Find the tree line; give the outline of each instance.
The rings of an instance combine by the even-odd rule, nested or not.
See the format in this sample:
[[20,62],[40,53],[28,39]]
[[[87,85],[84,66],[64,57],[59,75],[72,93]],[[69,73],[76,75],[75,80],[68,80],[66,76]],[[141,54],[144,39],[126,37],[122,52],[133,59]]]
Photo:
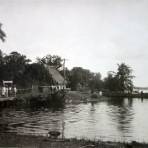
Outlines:
[[[11,54],[4,54],[1,49],[0,52],[0,82],[2,82],[2,80],[12,80],[20,87],[29,87],[33,84],[44,85],[52,85],[53,81],[52,77],[49,72],[47,67],[50,66],[54,66],[61,74],[65,76],[66,73],[67,88],[68,87],[69,87],[73,90],[82,89],[86,88],[91,90],[92,93],[96,90],[101,91],[99,90],[120,91],[126,91],[131,92],[133,89],[133,83],[132,79],[135,77],[132,74],[132,70],[129,66],[124,63],[118,64],[117,67],[117,71],[115,72],[112,71],[108,72],[108,74],[106,78],[102,79],[101,74],[100,72],[96,73],[91,72],[90,70],[82,68],[83,67],[75,67],[70,70],[67,67],[64,71],[59,69],[62,67],[62,63],[63,61],[61,57],[56,55],[50,55],[50,54],[46,56],[41,58],[37,58],[36,62],[31,62],[31,60],[26,57],[26,56],[15,51],[10,53]],[[2,25],[0,22],[0,40],[4,42],[6,37],[6,36],[5,32],[1,29]]]
[[31,87],[32,84],[37,84],[44,85],[51,84],[52,82],[51,76],[48,71],[43,64],[36,62],[31,63],[31,60],[26,57],[26,56],[15,51],[10,53],[11,54],[4,54],[0,49],[0,80],[2,84],[2,80],[13,80],[14,83],[17,84],[18,87]]
[[54,66],[64,77],[64,71],[66,76],[65,78],[67,82],[67,87],[71,88],[72,90],[85,89],[90,89],[92,93],[93,92],[97,90],[100,91],[100,90],[119,91],[132,91],[133,87],[133,83],[132,78],[133,80],[132,70],[129,66],[124,63],[118,64],[117,67],[117,72],[110,71],[107,76],[103,80],[100,72],[96,73],[94,73],[87,69],[85,69],[81,67],[73,67],[70,71],[68,68],[62,69],[61,68],[63,64],[63,61],[61,57],[56,55],[50,55],[50,54],[46,56],[41,58],[36,58],[38,59],[34,62],[30,62],[32,61],[24,55],[15,51],[11,52],[10,54],[6,54],[1,51],[3,50],[0,50],[0,82],[2,82],[2,80],[13,80],[15,84],[19,87],[31,87],[32,84],[45,85],[53,85],[53,81],[52,77],[49,72],[47,67],[50,66]]

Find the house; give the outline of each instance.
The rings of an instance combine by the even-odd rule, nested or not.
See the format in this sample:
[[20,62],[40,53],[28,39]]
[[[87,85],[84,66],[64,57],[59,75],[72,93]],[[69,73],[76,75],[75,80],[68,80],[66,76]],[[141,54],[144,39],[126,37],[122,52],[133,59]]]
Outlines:
[[[64,90],[62,89],[66,90],[66,83],[67,83],[65,79],[64,78],[57,69],[53,66],[46,66],[46,67],[48,70],[50,75],[51,75],[53,83],[51,84],[53,85],[48,86],[50,85],[46,86],[40,86],[38,87],[37,85],[36,89],[37,87],[37,91],[41,92],[45,94],[48,94],[49,92],[53,93],[59,90]],[[34,85],[32,90],[35,90],[35,91],[32,92],[36,93],[36,91]]]
[[57,69],[53,66],[48,66],[48,68],[49,72],[52,77],[54,85],[51,87],[61,90],[62,89],[66,89],[66,83],[67,83],[65,79],[64,78]]

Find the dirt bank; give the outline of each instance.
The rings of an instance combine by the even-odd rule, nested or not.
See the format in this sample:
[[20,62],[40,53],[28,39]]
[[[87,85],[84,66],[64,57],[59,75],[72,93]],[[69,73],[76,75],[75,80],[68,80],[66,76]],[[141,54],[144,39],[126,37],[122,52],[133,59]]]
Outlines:
[[47,137],[39,136],[24,135],[20,135],[9,133],[0,133],[0,147],[9,147],[26,148],[148,148],[148,144],[144,144],[135,142],[129,143],[109,142],[97,141],[93,141],[81,139],[82,140],[74,139],[52,139]]

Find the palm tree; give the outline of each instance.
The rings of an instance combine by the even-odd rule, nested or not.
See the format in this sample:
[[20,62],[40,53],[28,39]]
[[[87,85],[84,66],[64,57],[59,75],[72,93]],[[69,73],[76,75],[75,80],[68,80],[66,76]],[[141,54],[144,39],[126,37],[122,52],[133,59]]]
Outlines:
[[1,29],[2,25],[0,22],[0,24],[0,38],[2,41],[3,43],[5,40],[6,35],[5,32]]

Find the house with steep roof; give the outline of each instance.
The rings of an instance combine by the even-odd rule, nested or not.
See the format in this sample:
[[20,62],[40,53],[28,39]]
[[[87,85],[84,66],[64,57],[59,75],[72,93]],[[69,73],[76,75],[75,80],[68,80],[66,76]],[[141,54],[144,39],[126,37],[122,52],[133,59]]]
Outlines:
[[67,83],[65,79],[60,73],[54,66],[49,66],[47,67],[49,72],[52,77],[54,85],[53,87],[57,87],[57,89],[66,89],[66,83]]

